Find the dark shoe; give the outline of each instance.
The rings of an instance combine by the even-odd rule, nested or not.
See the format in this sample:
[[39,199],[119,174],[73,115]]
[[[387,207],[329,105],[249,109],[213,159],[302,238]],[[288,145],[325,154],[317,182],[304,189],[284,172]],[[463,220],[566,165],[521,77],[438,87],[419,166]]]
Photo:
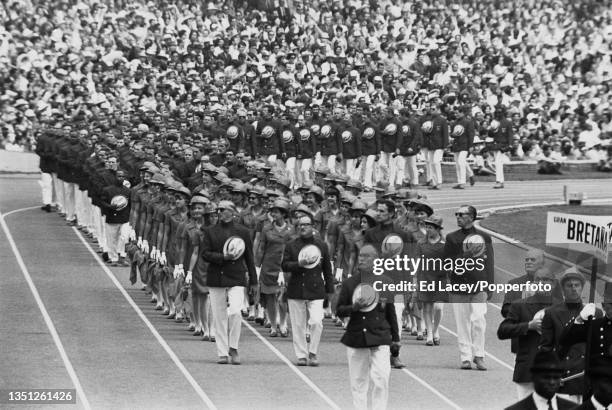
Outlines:
[[203,333],[202,329],[197,329],[193,332],[193,336],[202,336],[203,334]]
[[283,338],[287,338],[288,336],[288,330],[286,329],[282,330],[281,328],[280,332],[280,336]]
[[484,358],[482,357],[475,357],[473,361],[474,361],[475,364],[477,369],[482,371],[486,371],[487,369],[487,368],[484,363]]
[[48,213],[49,213],[53,210],[51,210],[51,205],[49,204],[42,206],[41,209],[42,210]]
[[470,186],[474,186],[475,182],[475,180],[473,176],[470,176],[469,179]]
[[434,344],[433,340],[427,340],[426,342],[426,346],[434,346]]
[[272,337],[277,337],[278,335],[277,329],[270,329],[269,336]]
[[216,340],[215,336],[210,336],[210,342],[211,342],[215,343],[216,341]]
[[102,258],[104,262],[108,262],[109,260],[109,256],[107,252],[103,252],[102,254]]
[[217,362],[219,364],[228,364],[229,362],[228,357],[226,356],[220,356]]
[[316,354],[310,353],[309,355],[308,362],[308,366],[314,367],[318,367],[319,366],[319,362],[317,357]]
[[310,343],[311,337],[310,339],[310,335],[308,332],[306,335],[306,339],[307,343]]
[[433,185],[428,188],[431,190],[440,190],[440,189],[439,185]]
[[440,344],[440,338],[433,338],[433,344],[437,346],[441,345]]
[[201,340],[204,341],[208,341],[210,340],[210,336],[206,334],[204,334]]
[[463,185],[462,184],[458,184],[454,186],[453,185],[453,189],[458,189],[462,190],[465,189]]
[[307,366],[308,363],[306,358],[299,358],[297,361],[297,366]]
[[403,365],[398,355],[397,357],[391,356],[390,359],[391,367],[395,369],[401,369],[405,367],[404,363]]
[[230,348],[229,353],[229,354],[231,358],[231,364],[234,365],[240,365],[241,363],[239,355],[236,349]]
[[69,220],[71,221],[67,221],[66,224],[69,226],[76,226],[77,224],[76,220]]
[[463,361],[460,368],[464,370],[470,370],[472,369],[471,364],[469,361]]
[[424,335],[421,333],[423,332],[419,333],[418,332],[416,340],[420,341],[424,340]]
[[496,185],[492,188],[495,189],[502,189],[504,188],[504,184],[502,183],[496,183]]
[[264,325],[264,318],[262,318],[258,317],[254,319],[255,323],[260,325]]
[[130,267],[130,262],[124,257],[120,257],[118,262],[118,266],[123,267]]
[[166,309],[165,307],[162,313],[162,315],[166,316],[170,315],[170,310],[167,306]]

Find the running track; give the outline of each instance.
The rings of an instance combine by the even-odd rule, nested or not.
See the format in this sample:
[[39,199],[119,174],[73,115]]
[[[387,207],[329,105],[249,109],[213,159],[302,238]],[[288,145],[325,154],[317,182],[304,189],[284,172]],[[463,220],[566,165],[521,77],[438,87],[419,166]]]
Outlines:
[[[243,327],[240,350],[242,366],[216,365],[215,345],[192,336],[185,328],[157,312],[140,287],[129,285],[127,268],[106,268],[77,230],[69,227],[55,214],[39,211],[40,191],[36,178],[16,175],[0,177],[0,207],[3,228],[0,233],[0,276],[0,389],[53,388],[77,388],[77,404],[63,407],[89,409],[162,409],[175,408],[262,409],[351,408],[345,351],[339,340],[343,331],[326,323],[320,348],[321,367],[317,368],[295,368],[291,339],[268,339],[266,329],[251,323]],[[494,299],[487,312],[487,372],[458,370],[459,361],[451,309],[447,307],[444,313],[441,347],[428,347],[404,333],[401,357],[408,368],[392,371],[389,408],[442,409],[500,409],[515,401],[515,389],[512,381],[513,357],[509,351],[509,343],[496,340],[496,330],[501,318],[498,304]],[[556,201],[561,199],[564,184],[584,190],[590,199],[605,198],[608,180],[582,180],[578,181],[551,181],[507,182],[505,190],[492,190],[490,184],[479,184],[462,192],[449,189],[427,193],[436,210],[444,217],[446,232],[455,229],[453,214],[458,205],[469,203],[480,209],[498,206]],[[522,272],[522,251],[512,246],[496,247],[497,280],[502,282]]]

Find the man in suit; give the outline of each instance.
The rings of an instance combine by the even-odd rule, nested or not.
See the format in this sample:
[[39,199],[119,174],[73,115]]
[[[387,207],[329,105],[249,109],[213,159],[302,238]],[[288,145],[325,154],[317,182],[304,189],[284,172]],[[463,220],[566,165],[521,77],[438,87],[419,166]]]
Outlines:
[[[530,395],[534,390],[533,383],[529,366],[536,354],[540,339],[543,310],[552,305],[552,292],[541,291],[531,296],[514,301],[509,308],[505,319],[500,325],[497,333],[500,340],[511,338],[515,341],[517,346],[513,380],[517,386],[518,399],[522,399]],[[549,270],[541,267],[534,275],[533,282],[551,286],[555,281],[555,275]]]
[[[324,315],[323,304],[326,294],[330,301],[334,291],[334,287],[330,256],[327,245],[314,235],[313,220],[311,216],[303,216],[298,221],[298,229],[299,237],[288,243],[285,248],[281,266],[283,272],[291,273],[287,286],[288,305],[292,330],[293,344],[297,359],[297,366],[318,366],[318,348],[323,328],[323,319]],[[307,341],[306,330],[310,329],[310,342]],[[309,252],[314,249],[314,253]]]
[[[447,234],[444,252],[445,258],[451,258],[463,262],[467,259],[472,259],[473,265],[479,268],[463,271],[457,270],[450,275],[451,286],[471,285],[483,280],[493,284],[494,278],[494,253],[490,236],[477,230],[473,225],[478,213],[473,206],[462,205],[455,214],[460,229]],[[487,292],[471,291],[461,291],[457,289],[450,293],[449,299],[452,304],[457,327],[458,341],[461,360],[461,369],[470,370],[472,359],[478,370],[487,370],[484,362],[487,302],[488,298]]]
[[531,368],[531,372],[535,391],[527,397],[508,407],[504,410],[567,410],[572,409],[576,404],[557,396],[557,392],[560,386],[563,367],[559,359],[555,353],[551,351],[540,351],[535,356]]
[[[524,284],[528,282],[534,282],[534,273],[545,265],[544,252],[538,249],[530,249],[525,256],[525,274],[519,277],[510,280],[508,283],[514,285]],[[507,318],[512,302],[532,296],[528,291],[509,291],[504,296],[504,300],[502,306],[501,313],[504,318]],[[553,285],[553,291],[552,295],[553,299],[553,303],[558,303],[563,301],[563,296],[560,285],[556,279]],[[512,337],[511,344],[511,353],[517,353],[517,339]]]
[[374,260],[380,256],[374,245],[364,245],[360,250],[358,258],[357,274],[350,277],[343,282],[338,301],[336,312],[339,318],[349,317],[349,321],[341,341],[347,348],[350,381],[354,407],[359,410],[368,408],[368,392],[371,382],[373,386],[371,396],[372,409],[385,409],[387,405],[389,389],[389,381],[391,368],[389,358],[390,350],[399,349],[400,340],[396,314],[393,304],[381,299],[374,307],[368,306],[363,298],[357,298],[354,302],[352,296],[359,283],[364,283],[372,285],[374,281],[381,280],[381,276],[374,276]]

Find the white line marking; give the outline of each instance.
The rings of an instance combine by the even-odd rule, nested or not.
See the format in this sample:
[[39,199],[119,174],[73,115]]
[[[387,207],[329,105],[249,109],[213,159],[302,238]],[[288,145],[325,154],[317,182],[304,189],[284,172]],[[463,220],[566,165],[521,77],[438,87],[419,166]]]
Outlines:
[[[514,367],[510,365],[493,355],[488,352],[485,352],[486,356],[491,358],[494,361],[498,363],[511,371],[514,371]],[[440,324],[440,328],[444,330],[457,338],[457,334],[451,330]]]
[[124,288],[114,275],[110,270],[86,241],[78,230],[73,227],[73,231],[93,256],[103,270],[122,294],[148,328],[165,351],[181,372],[198,395],[210,410],[218,409],[208,396],[199,385],[167,343],[158,332]]
[[258,338],[280,359],[297,375],[334,410],[340,410],[340,407],[330,398],[309,378],[305,375],[285,356],[273,345],[267,340],[255,329],[246,321],[242,318],[242,323]]
[[490,302],[488,302],[489,305],[499,310],[501,310],[501,306],[498,305],[494,303]]
[[32,206],[30,207],[22,208],[14,210],[8,212],[3,214],[3,218],[5,218],[10,215],[21,212],[33,209],[36,209],[40,207],[38,206]]
[[495,266],[495,269],[497,269],[515,278],[519,277],[521,275],[518,275],[512,272],[498,266]]
[[419,383],[426,388],[452,408],[456,409],[461,410],[461,407],[452,401],[447,397],[432,386],[420,378],[416,374],[404,368],[403,367],[402,371],[411,377]]
[[91,406],[85,394],[81,384],[59,337],[58,333],[40,296],[28,270],[5,221],[5,216],[14,213],[33,208],[24,208],[9,212],[5,215],[0,213],[0,224],[8,240],[10,246],[16,258],[21,271],[32,293],[45,322],[54,341],[69,375],[74,385],[82,405],[85,409],[90,410]]

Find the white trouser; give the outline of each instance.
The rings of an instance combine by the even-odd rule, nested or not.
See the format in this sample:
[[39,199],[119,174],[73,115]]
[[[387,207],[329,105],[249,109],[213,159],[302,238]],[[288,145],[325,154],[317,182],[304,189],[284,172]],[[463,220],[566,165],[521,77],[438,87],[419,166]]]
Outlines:
[[429,179],[433,181],[433,185],[436,186],[443,183],[441,164],[444,150],[440,149],[434,150],[427,150],[426,161],[430,170]]
[[217,349],[217,353],[219,357],[228,356],[230,348],[238,350],[241,330],[241,308],[244,297],[245,287],[239,286],[229,288],[219,287],[211,287],[209,288],[214,331],[215,331],[215,341]]
[[487,292],[480,292],[475,294],[450,294],[450,302],[452,303],[457,329],[458,346],[460,351],[461,361],[471,361],[476,357],[485,357],[485,341],[487,302]]
[[53,187],[53,179],[51,174],[47,173],[41,173],[41,179],[39,183],[41,187],[42,201],[43,205],[52,205]]
[[285,168],[290,179],[290,189],[294,189],[296,185],[296,172],[297,174],[296,165],[296,157],[290,157],[286,159]]
[[71,221],[75,219],[75,184],[66,182],[64,182],[64,186],[65,206],[64,212],[66,213],[66,220]]
[[534,386],[532,382],[529,382],[525,383],[515,383],[516,387],[517,394],[517,398],[519,401],[523,399],[532,394],[535,390],[534,391]]
[[394,306],[396,314],[396,318],[398,326],[400,339],[401,339],[402,334],[403,322],[403,312],[405,308],[405,303],[403,302],[394,302]]
[[120,256],[125,257],[125,245],[127,242],[129,236],[128,227],[128,223],[120,224],[112,224],[106,223],[105,226],[106,243],[108,247],[108,253],[110,261],[117,261]]
[[467,167],[468,169],[467,158],[467,151],[462,151],[453,153],[455,163],[457,179],[457,184],[466,184]]
[[336,160],[336,156],[334,153],[333,155],[325,156],[321,156],[321,160],[322,164],[328,168],[331,172],[336,172],[336,164],[337,166]]
[[405,169],[405,160],[403,156],[399,155],[398,156],[394,158],[395,164],[395,175],[393,179],[390,179],[390,182],[401,186],[402,185],[404,181]]
[[[323,299],[312,300],[288,299],[288,306],[292,330],[293,344],[297,359],[308,358],[308,353],[317,354],[323,327],[324,310],[323,309]],[[310,345],[306,340],[306,335],[307,327],[310,331]]]
[[395,180],[397,173],[397,158],[393,157],[394,153],[383,152],[381,155],[381,166],[387,167],[387,174],[389,183],[389,187],[391,190],[395,189]]
[[358,180],[359,178],[358,167],[356,166],[358,161],[359,161],[359,157],[354,159],[345,159],[344,162],[344,171],[347,176],[352,179]]
[[81,191],[77,186],[75,193],[76,201],[75,208],[77,220],[79,225],[84,226],[86,225],[87,217],[86,218],[87,202],[87,197],[85,191]]
[[59,177],[55,176],[54,179],[55,190],[57,198],[57,201],[60,208],[60,212],[65,212],[65,208],[64,187],[64,183]]
[[410,185],[417,186],[419,181],[419,177],[417,165],[417,155],[412,155],[410,156],[405,156],[404,159],[405,159],[404,166],[403,178],[409,181]]
[[365,162],[365,171],[364,175],[363,182],[366,187],[373,187],[375,183],[375,161],[376,155],[367,155]]
[[502,151],[498,150],[495,150],[494,153],[495,172],[496,174],[496,182],[500,183],[504,183],[504,173],[503,168],[504,158],[505,156]]
[[303,186],[304,182],[312,180],[310,173],[313,166],[313,158],[308,158],[306,159],[302,159],[297,161],[297,170],[296,174],[298,186]]
[[388,345],[366,348],[355,348],[347,347],[347,354],[349,369],[350,382],[354,408],[357,410],[368,410],[368,400],[367,398],[371,382],[372,390],[371,396],[372,410],[384,410],[387,406],[389,391],[389,381],[391,369],[389,357],[390,353],[390,349]]
[[58,180],[56,172],[51,174],[52,182],[52,204],[57,205],[59,206],[58,189]]
[[95,206],[94,209],[95,233],[100,247],[104,252],[108,252],[108,244],[106,243],[105,224],[104,217],[101,213],[100,207]]

